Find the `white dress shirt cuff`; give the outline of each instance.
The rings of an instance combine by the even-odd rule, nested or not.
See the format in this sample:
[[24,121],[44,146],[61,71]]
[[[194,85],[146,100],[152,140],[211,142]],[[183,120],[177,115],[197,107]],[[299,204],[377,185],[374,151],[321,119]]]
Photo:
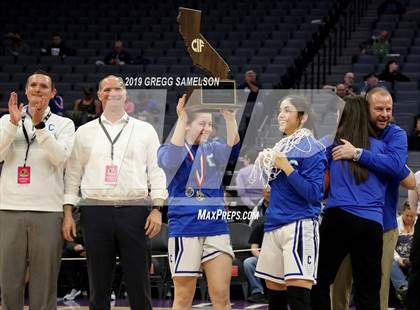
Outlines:
[[70,204],[74,206],[75,206],[79,203],[80,199],[80,197],[76,195],[69,194],[65,194],[64,197],[64,204]]
[[151,190],[150,195],[150,196],[152,200],[157,199],[161,199],[166,200],[168,196],[168,193],[166,189],[164,190]]

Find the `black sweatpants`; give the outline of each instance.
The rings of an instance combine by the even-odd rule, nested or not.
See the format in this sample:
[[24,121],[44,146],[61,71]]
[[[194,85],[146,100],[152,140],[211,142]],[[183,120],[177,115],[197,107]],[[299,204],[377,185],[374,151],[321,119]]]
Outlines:
[[383,237],[383,230],[381,225],[376,222],[358,217],[339,208],[332,208],[325,211],[320,227],[320,247],[318,269],[317,283],[313,288],[311,293],[313,310],[331,310],[330,291],[330,285],[333,283],[338,270],[344,258],[349,254],[351,259],[354,284],[355,288],[355,302],[357,310],[380,310],[381,265]]
[[123,271],[123,278],[126,284],[131,309],[140,310],[152,310],[149,274],[148,270],[150,259],[150,246],[149,239],[145,234],[144,225],[149,212],[145,206],[126,207],[94,206],[81,207],[81,223],[86,247],[90,293],[89,309],[94,310],[110,310],[110,298],[114,268],[118,254]]
[[411,250],[410,257],[411,268],[409,274],[408,289],[406,297],[405,304],[407,310],[416,310],[420,309],[420,218],[418,217],[415,227],[412,246]]

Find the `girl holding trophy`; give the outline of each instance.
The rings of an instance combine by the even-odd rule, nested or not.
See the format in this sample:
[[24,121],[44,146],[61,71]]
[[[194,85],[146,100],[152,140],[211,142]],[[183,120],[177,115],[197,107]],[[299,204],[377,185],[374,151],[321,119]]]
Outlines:
[[170,142],[161,146],[158,152],[158,164],[165,171],[169,188],[168,216],[169,236],[169,255],[170,267],[175,288],[175,293],[173,309],[191,309],[196,286],[197,277],[202,276],[204,270],[208,283],[209,293],[214,309],[230,309],[229,291],[233,253],[230,243],[229,230],[226,217],[220,216],[224,213],[223,190],[221,186],[224,168],[232,151],[235,158],[239,156],[239,140],[235,112],[224,110],[220,111],[226,123],[226,143],[217,141],[210,141],[210,136],[212,132],[212,114],[207,112],[187,112],[185,108],[186,95],[179,99],[177,107],[178,118],[174,132]]

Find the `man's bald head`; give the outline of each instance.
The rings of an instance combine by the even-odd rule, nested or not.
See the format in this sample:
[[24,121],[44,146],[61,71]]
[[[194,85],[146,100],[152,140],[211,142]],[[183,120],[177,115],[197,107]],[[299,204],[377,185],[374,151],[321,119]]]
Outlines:
[[123,89],[127,89],[126,88],[125,84],[122,78],[114,75],[108,75],[99,81],[98,88],[98,92],[101,92],[103,87],[102,86],[104,81],[107,80],[111,79],[115,79],[119,81],[120,85]]

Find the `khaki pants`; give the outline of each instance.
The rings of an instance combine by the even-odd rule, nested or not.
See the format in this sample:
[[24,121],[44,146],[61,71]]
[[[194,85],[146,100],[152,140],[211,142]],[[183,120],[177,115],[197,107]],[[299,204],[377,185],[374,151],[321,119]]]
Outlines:
[[398,229],[392,229],[384,232],[383,239],[383,244],[382,267],[381,288],[380,292],[381,306],[381,310],[387,310],[388,308],[389,291],[390,285],[390,276],[391,272],[394,253],[398,239]]
[[22,310],[24,301],[25,278],[29,262],[29,309],[56,310],[57,286],[58,274],[61,260],[62,242],[61,228],[63,214],[59,212],[2,211],[0,213],[0,284],[3,310]]
[[[387,310],[388,308],[389,289],[390,277],[394,252],[398,238],[398,228],[384,232],[383,237],[383,251],[381,265],[382,271],[380,296],[381,306],[381,310]],[[349,310],[349,300],[352,284],[352,272],[350,258],[348,255],[343,261],[337,274],[334,283],[331,288],[332,310]]]

